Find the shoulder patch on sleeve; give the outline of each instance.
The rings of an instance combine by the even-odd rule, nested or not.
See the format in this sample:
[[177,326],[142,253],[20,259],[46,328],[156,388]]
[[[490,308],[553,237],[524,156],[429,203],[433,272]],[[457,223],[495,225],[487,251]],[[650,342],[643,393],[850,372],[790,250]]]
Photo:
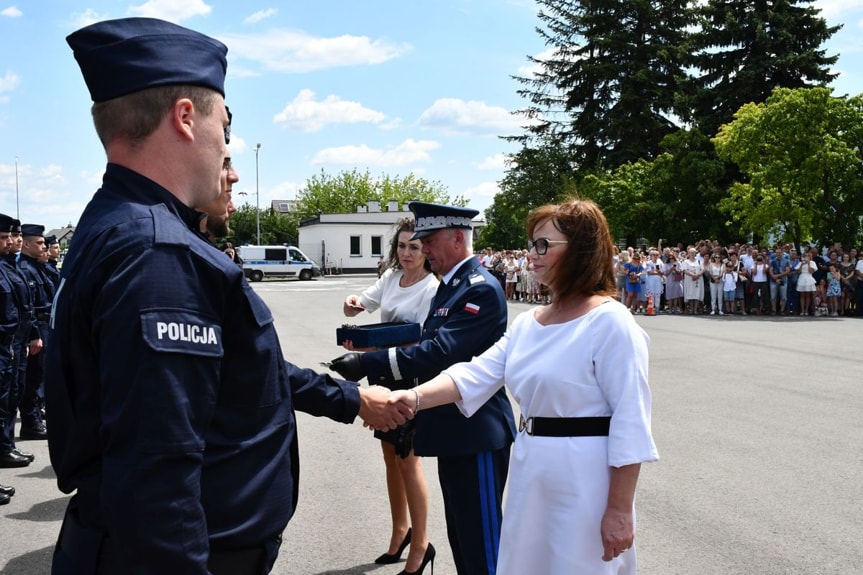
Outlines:
[[213,357],[220,357],[224,355],[222,340],[221,326],[211,319],[193,311],[172,309],[152,309],[141,312],[141,325],[143,340],[155,351]]

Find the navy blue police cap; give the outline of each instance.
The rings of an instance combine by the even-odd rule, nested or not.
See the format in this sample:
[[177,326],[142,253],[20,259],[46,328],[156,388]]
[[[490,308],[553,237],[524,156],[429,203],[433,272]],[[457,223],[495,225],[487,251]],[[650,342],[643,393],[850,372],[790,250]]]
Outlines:
[[415,230],[410,239],[413,240],[427,237],[443,229],[453,228],[470,229],[472,219],[480,213],[473,209],[414,201],[409,203],[409,208],[415,217]]
[[13,233],[21,233],[21,222],[17,219],[13,219],[13,221],[12,226],[10,231]]
[[219,41],[195,31],[162,20],[150,18],[126,18],[95,23],[70,34],[66,39],[73,52],[94,102],[101,102],[157,86],[176,85],[194,85],[212,89],[225,96],[224,86],[227,64],[227,47]]
[[59,241],[57,239],[56,235],[51,235],[49,236],[45,236],[45,245],[49,246],[54,245],[59,245]]
[[15,225],[16,220],[10,216],[0,213],[0,232],[12,232]]
[[24,224],[21,226],[22,236],[44,236],[45,227],[41,225],[33,224]]

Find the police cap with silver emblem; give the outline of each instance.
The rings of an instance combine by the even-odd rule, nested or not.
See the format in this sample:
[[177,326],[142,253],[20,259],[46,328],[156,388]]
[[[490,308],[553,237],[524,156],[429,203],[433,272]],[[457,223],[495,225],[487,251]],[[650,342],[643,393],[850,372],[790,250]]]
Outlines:
[[13,233],[21,233],[21,224],[20,220],[16,219],[13,219],[12,224],[10,231]]
[[24,236],[32,236],[36,237],[40,236],[44,236],[45,227],[41,225],[33,224],[23,224],[21,227],[23,237]]
[[56,236],[57,235],[51,235],[49,236],[45,236],[45,245],[49,246],[52,245],[59,245],[59,242]]
[[99,22],[83,28],[69,35],[66,40],[73,51],[93,101],[102,102],[153,87],[171,85],[189,85],[206,87],[225,95],[224,84],[227,65],[226,57],[227,47],[219,41],[192,30],[161,20],[150,18],[126,18]]
[[427,237],[443,229],[453,228],[470,229],[472,219],[480,213],[473,209],[414,201],[409,203],[409,208],[415,216],[415,230],[410,239],[413,240]]

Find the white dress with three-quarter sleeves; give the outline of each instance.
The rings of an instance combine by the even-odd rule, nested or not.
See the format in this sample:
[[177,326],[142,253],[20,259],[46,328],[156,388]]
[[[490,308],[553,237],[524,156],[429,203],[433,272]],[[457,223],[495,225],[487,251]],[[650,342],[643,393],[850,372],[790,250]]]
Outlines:
[[611,417],[609,437],[540,437],[518,432],[511,456],[507,497],[504,508],[497,575],[522,575],[526,573],[546,573],[635,574],[637,553],[633,547],[610,562],[604,562],[600,525],[606,506],[611,467],[658,460],[658,454],[651,435],[650,418],[651,395],[648,386],[648,337],[622,304],[609,300],[578,318],[560,324],[542,325],[535,319],[534,310],[521,314],[496,344],[472,362],[457,364],[445,370],[455,381],[463,399],[456,404],[469,417],[504,383],[525,417]]

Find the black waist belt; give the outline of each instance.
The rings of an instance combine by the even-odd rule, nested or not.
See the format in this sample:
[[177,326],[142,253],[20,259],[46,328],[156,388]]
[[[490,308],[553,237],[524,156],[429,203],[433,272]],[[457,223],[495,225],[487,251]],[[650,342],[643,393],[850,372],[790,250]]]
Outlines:
[[611,417],[607,416],[601,417],[573,417],[569,418],[539,417],[530,417],[526,419],[520,415],[519,431],[524,431],[530,436],[566,437],[608,436]]

